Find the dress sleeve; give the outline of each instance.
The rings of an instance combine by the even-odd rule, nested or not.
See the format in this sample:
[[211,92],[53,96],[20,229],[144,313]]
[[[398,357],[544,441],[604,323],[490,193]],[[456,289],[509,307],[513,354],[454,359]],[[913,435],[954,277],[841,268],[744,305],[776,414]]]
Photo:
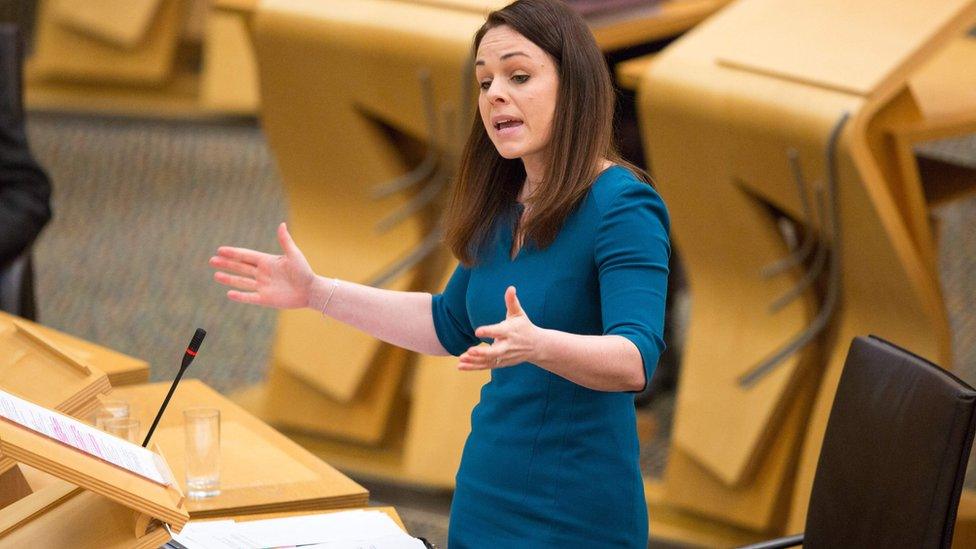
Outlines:
[[438,338],[444,349],[455,356],[459,356],[470,347],[481,341],[474,335],[474,330],[470,323],[466,303],[466,294],[471,269],[458,265],[442,293],[433,295],[432,300],[432,311],[434,327]]
[[668,213],[661,197],[650,185],[641,183],[629,184],[610,202],[598,228],[595,243],[595,259],[598,271],[604,335],[619,335],[633,342],[641,354],[645,376],[645,389],[655,369],[659,358],[665,348],[663,333],[670,249]]

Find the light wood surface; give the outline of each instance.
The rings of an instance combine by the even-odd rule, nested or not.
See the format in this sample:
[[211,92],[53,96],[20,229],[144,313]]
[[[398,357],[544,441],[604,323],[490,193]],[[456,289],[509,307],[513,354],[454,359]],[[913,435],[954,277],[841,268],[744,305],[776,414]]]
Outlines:
[[[484,18],[474,14],[445,11],[425,6],[369,0],[352,5],[338,2],[271,1],[262,3],[254,18],[255,42],[261,85],[263,126],[279,166],[290,206],[289,218],[291,231],[317,272],[365,284],[418,245],[431,220],[415,216],[380,235],[375,226],[405,204],[409,192],[378,200],[372,197],[372,187],[402,174],[410,166],[395,145],[398,137],[389,135],[382,125],[410,132],[410,137],[427,138],[417,72],[430,66],[436,102],[453,101],[460,88],[461,66],[471,34]],[[336,401],[349,402],[358,391],[379,349],[377,341],[355,329],[335,322],[325,322],[315,311],[282,311],[274,346],[275,366],[285,369]],[[419,283],[409,271],[390,283],[390,289],[404,290]],[[310,59],[322,59],[323,70],[310,73],[306,68]],[[426,21],[425,32],[418,32],[416,21]]]
[[151,22],[163,0],[51,0],[52,4],[52,16],[57,22],[78,32],[96,37],[124,48],[134,48],[145,38]]
[[432,486],[453,487],[455,475],[460,464],[463,447],[471,428],[470,422],[471,412],[480,399],[481,388],[490,380],[490,371],[458,371],[456,357],[421,356],[418,360],[411,389],[410,420],[406,430],[403,457],[404,477],[414,482]]
[[390,415],[396,408],[397,397],[401,390],[410,356],[407,351],[391,346],[385,346],[369,369],[358,393],[350,402],[340,402],[323,393],[310,384],[290,373],[286,368],[274,367],[269,371],[264,403],[258,416],[276,426],[371,445],[379,444],[387,432]]
[[[470,414],[480,395],[480,389],[489,379],[489,372],[461,372],[457,370],[455,357],[434,357],[420,356],[415,364],[408,402],[402,407],[398,401],[392,409],[381,439],[371,445],[351,444],[336,436],[322,437],[322,428],[285,430],[286,435],[322,459],[347,473],[397,482],[440,488],[453,488],[463,446],[470,429]],[[273,399],[270,384],[255,386],[232,395],[233,400],[250,412],[262,418],[274,416],[267,408]],[[295,385],[290,394],[300,403],[307,403],[309,412],[307,422],[314,422],[322,402],[318,396],[299,397],[312,389]],[[339,422],[325,416],[320,425],[335,427]],[[339,411],[339,417],[350,417],[350,411]],[[363,408],[364,419],[369,408]]]
[[[933,0],[925,2],[899,2],[897,6],[882,2],[858,2],[855,7],[847,0],[822,0],[818,2],[803,0],[751,0],[738,3],[725,14],[726,22],[740,29],[749,29],[718,52],[717,62],[724,65],[838,91],[864,96],[873,95],[888,96],[899,86],[903,86],[905,76],[931,55],[941,36],[961,34],[973,14],[968,0]],[[829,29],[830,39],[826,41],[823,29]]]
[[666,489],[662,482],[644,478],[644,492],[648,507],[649,530],[654,537],[696,547],[737,547],[770,538],[743,528],[738,528],[679,509],[670,504],[664,494]]
[[[227,516],[264,512],[299,510],[316,510],[364,505],[369,497],[366,490],[198,380],[184,380],[177,389],[153,437],[168,458],[180,485],[185,487],[183,475],[184,445],[182,410],[192,407],[206,407],[220,409],[223,429],[221,447],[221,495],[203,500],[187,500],[186,507],[192,518]],[[145,402],[140,410],[131,412],[139,418],[144,434],[170,386],[169,382],[123,387],[113,392],[113,396],[133,402]]]
[[952,547],[954,549],[962,549],[976,546],[976,490],[970,489],[964,489],[961,494],[960,501],[956,516],[956,526],[954,532]]
[[372,506],[370,507],[356,507],[345,509],[336,509],[317,511],[299,511],[272,513],[251,514],[232,517],[225,517],[217,519],[202,519],[205,520],[226,520],[226,518],[232,518],[238,522],[282,518],[315,514],[324,514],[338,512],[358,510],[379,511],[389,516],[403,531],[407,530],[395,508],[390,506]]
[[77,417],[83,418],[98,406],[97,395],[111,391],[111,386],[105,373],[66,352],[56,343],[33,325],[13,319],[0,319],[0,347],[2,354],[0,361],[0,388],[37,404]]
[[[108,375],[70,353],[35,324],[4,313],[0,314],[0,389],[50,409],[79,418],[85,418],[99,406],[98,395],[111,391]],[[11,472],[5,481],[6,486],[4,500],[9,503],[18,497],[17,485],[13,480],[20,472]],[[15,469],[15,461],[11,457],[0,454],[0,475]]]
[[22,498],[32,493],[32,487],[21,470],[21,466],[14,464],[12,466],[0,467],[0,509],[1,509]]
[[226,11],[233,11],[248,16],[252,15],[257,8],[261,0],[213,0],[213,5],[218,9]]
[[589,26],[601,48],[606,51],[621,49],[678,35],[692,28],[728,4],[730,0],[662,0],[649,6],[634,8],[588,19]]
[[773,537],[780,534],[791,505],[790,486],[805,432],[805,426],[816,391],[814,364],[807,364],[796,394],[790,398],[782,425],[778,426],[753,479],[739,486],[729,486],[700,464],[679,446],[673,447],[669,453],[661,494],[669,505],[699,516],[707,517],[733,526]]
[[943,123],[959,118],[969,122],[976,116],[976,37],[966,34],[957,38],[936,54],[916,73],[910,78],[909,86],[923,116],[926,124]]
[[[288,378],[273,371],[269,382],[231,396],[246,409],[262,418],[280,417],[281,412],[271,408],[288,406],[297,420],[303,408],[306,416],[299,425],[289,422],[284,426],[289,437],[328,462],[345,471],[364,476],[438,488],[452,488],[464,443],[470,430],[470,413],[480,396],[481,387],[490,379],[490,372],[458,372],[456,358],[419,355],[409,359],[410,371],[402,380],[396,376],[379,377],[366,383],[367,393],[343,407],[335,403],[330,403],[310,387],[292,379],[286,387],[280,383]],[[382,436],[369,445],[349,444],[343,441],[352,432],[363,433],[363,427],[369,425],[371,410],[381,415],[384,421],[375,425]],[[395,391],[384,400],[370,396],[374,388],[385,386],[390,380]],[[442,271],[438,285],[442,288],[453,271],[453,264]],[[391,348],[396,353],[405,353],[402,349]],[[390,402],[391,408],[384,408],[383,402]],[[350,427],[342,428],[343,423],[349,423]],[[327,429],[329,436],[322,436]]]
[[654,54],[649,54],[624,61],[616,65],[615,70],[618,84],[624,89],[637,90],[644,75],[648,70],[655,56]]
[[[57,482],[26,497],[6,508],[0,518],[0,547],[69,547],[85,549],[155,549],[169,541],[170,537],[165,528],[158,524],[149,524],[151,530],[146,531],[137,514],[131,509],[94,492],[84,490],[64,481]],[[180,530],[183,526],[175,526],[175,530]]]
[[[802,223],[819,236],[829,236],[828,224],[817,216],[807,222],[787,161],[787,149],[796,149],[809,187],[826,178],[824,157],[829,134],[842,112],[852,115],[838,141],[836,157],[841,239],[833,249],[840,259],[839,306],[826,332],[798,355],[817,364],[815,371],[824,372],[805,430],[790,503],[790,520],[777,525],[787,531],[801,530],[823,432],[849,342],[854,336],[872,332],[943,364],[949,363],[949,330],[937,277],[922,247],[927,246],[906,214],[906,203],[887,177],[884,157],[891,149],[879,145],[879,122],[885,107],[897,99],[912,73],[974,20],[975,2],[913,3],[899,11],[880,1],[818,3],[819,14],[803,17],[814,5],[746,0],[731,5],[659,54],[646,71],[637,94],[643,134],[658,185],[670,208],[674,238],[683,253],[694,300],[676,411],[673,446],[731,489],[739,485],[753,491],[769,471],[759,460],[773,452],[769,436],[783,420],[785,396],[800,381],[796,362],[787,362],[750,389],[738,386],[737,377],[813,319],[823,292],[806,290],[805,305],[771,314],[766,309],[785,289],[760,276],[762,268],[788,253],[767,208],[773,208]],[[762,513],[772,502],[765,496],[720,513],[725,521],[742,523],[743,513]],[[706,506],[722,511],[723,491],[702,491],[713,501]],[[823,36],[823,28],[831,28],[831,41],[803,41],[811,32]],[[821,59],[832,59],[849,51],[848,59],[822,66]],[[765,326],[788,313],[787,326]],[[790,273],[784,277],[791,287],[798,280]],[[864,70],[850,72],[851,62]],[[806,199],[815,204],[811,188]]]
[[215,9],[208,15],[203,46],[203,63],[200,85],[200,101],[207,109],[227,113],[252,114],[256,112],[259,106],[259,98],[256,61],[247,25],[247,16],[237,12],[221,9]]
[[29,69],[36,78],[44,80],[95,82],[103,84],[122,84],[159,85],[164,83],[169,76],[173,65],[176,47],[181,29],[181,0],[161,0],[161,4],[146,33],[145,39],[133,48],[120,48],[103,40],[77,32],[60,24],[51,12],[54,6],[51,0],[46,0],[39,3],[33,56],[28,60]]
[[64,353],[78,361],[85,363],[103,372],[108,376],[108,380],[113,387],[121,385],[146,382],[149,378],[149,364],[145,361],[84,340],[46,326],[4,313],[0,311],[0,332],[8,334],[15,321],[39,333],[61,349]]

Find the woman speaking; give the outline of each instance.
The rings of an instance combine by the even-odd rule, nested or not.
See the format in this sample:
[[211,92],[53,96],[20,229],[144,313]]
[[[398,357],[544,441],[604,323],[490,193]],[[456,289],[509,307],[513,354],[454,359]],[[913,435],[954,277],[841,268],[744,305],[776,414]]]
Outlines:
[[647,515],[639,466],[633,394],[646,385],[664,348],[662,336],[669,250],[667,211],[662,201],[640,171],[620,158],[612,141],[614,93],[606,64],[583,19],[557,0],[520,0],[490,15],[473,40],[479,109],[465,146],[445,222],[445,241],[460,263],[442,294],[391,291],[315,275],[283,224],[277,229],[283,255],[271,255],[241,248],[221,247],[211,261],[217,282],[236,288],[227,292],[231,300],[279,308],[310,307],[390,343],[421,353],[459,356],[459,370],[493,370],[472,415],[451,509],[449,543],[451,549],[515,547],[647,547]]

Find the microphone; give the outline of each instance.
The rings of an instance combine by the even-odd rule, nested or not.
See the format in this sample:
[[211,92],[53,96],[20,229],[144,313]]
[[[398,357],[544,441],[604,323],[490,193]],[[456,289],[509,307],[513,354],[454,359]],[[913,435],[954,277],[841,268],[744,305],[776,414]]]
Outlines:
[[197,328],[184,354],[181,367],[162,404],[142,444],[143,447],[147,447],[152,435],[176,388],[183,375],[196,356],[203,340],[206,335],[206,331],[200,328]]

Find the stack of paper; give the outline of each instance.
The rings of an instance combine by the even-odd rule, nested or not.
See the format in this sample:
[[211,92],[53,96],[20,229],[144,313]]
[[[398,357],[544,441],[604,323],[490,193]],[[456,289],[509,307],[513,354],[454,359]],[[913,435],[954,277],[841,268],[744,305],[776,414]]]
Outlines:
[[160,461],[157,455],[142,447],[101,431],[72,418],[60,414],[0,390],[0,417],[97,458],[110,463],[162,485],[171,484],[171,480],[160,469],[168,469]]
[[424,543],[408,535],[386,514],[380,511],[362,510],[346,511],[272,519],[237,522],[233,520],[190,521],[179,534],[175,534],[168,547],[179,549],[253,549],[295,547],[323,549],[425,549]]

